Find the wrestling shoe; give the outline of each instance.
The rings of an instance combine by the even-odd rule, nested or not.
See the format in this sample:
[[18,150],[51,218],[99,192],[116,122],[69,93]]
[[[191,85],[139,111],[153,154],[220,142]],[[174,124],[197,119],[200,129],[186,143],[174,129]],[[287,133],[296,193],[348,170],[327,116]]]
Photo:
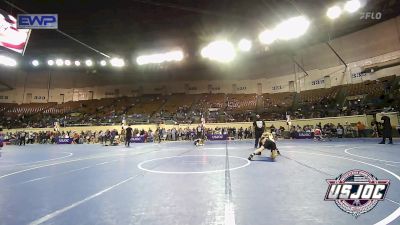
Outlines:
[[255,154],[253,153],[249,155],[251,156],[248,157],[248,159],[250,162]]

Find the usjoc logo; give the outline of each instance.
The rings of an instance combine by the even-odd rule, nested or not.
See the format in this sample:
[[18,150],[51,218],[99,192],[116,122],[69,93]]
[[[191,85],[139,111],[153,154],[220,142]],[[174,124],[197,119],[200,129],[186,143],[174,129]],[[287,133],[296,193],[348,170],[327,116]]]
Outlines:
[[377,202],[384,200],[386,194],[388,190],[390,182],[389,180],[379,180],[373,175],[368,172],[361,170],[351,170],[342,174],[335,179],[327,179],[329,186],[325,197],[325,201],[335,201],[336,205],[342,210],[356,217],[356,218],[362,214],[370,211],[379,203]]
[[17,28],[20,29],[58,29],[58,15],[56,14],[18,14],[17,17]]

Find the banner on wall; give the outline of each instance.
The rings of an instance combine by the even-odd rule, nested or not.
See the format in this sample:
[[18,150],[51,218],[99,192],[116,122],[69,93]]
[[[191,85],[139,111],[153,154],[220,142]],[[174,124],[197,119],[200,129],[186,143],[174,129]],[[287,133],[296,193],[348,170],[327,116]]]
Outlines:
[[73,140],[73,138],[56,138],[56,143],[59,144],[71,144]]
[[316,80],[315,80],[311,82],[311,85],[318,85],[325,84],[325,82],[324,78]]
[[283,89],[282,86],[283,85],[274,85],[276,86],[272,86],[272,90],[275,91]]
[[0,46],[4,47],[11,50],[22,54],[23,56],[30,34],[30,29],[18,29],[17,26],[17,22],[16,18],[9,14],[5,11],[1,9],[0,10]]
[[136,137],[132,137],[130,140],[131,143],[144,143],[145,141],[145,137],[143,136],[140,136]]
[[207,139],[211,141],[222,140],[227,140],[228,136],[227,134],[207,134]]
[[314,137],[314,133],[304,132],[301,132],[297,133],[297,134],[295,138],[298,139],[313,139]]

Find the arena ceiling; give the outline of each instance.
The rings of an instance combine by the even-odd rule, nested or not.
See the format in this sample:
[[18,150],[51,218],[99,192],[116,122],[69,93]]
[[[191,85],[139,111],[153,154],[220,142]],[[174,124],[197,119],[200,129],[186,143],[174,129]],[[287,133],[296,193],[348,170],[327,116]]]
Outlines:
[[[291,46],[285,46],[273,52],[266,52],[264,48],[260,48],[252,53],[257,58],[279,53],[281,51],[292,51],[298,48],[338,37],[370,26],[378,22],[377,20],[360,20],[360,14],[335,22],[334,27],[325,15],[327,8],[338,2],[344,2],[339,0],[203,0],[199,1],[177,0],[116,0],[112,1],[80,0],[10,0],[13,4],[30,13],[57,13],[59,17],[59,29],[77,39],[108,55],[118,55],[132,62],[137,55],[161,49],[167,49],[171,47],[181,47],[190,58],[182,67],[184,71],[193,70],[207,70],[207,65],[199,59],[199,51],[202,46],[218,37],[225,37],[230,40],[236,41],[244,37],[256,38],[262,30],[287,18],[301,14],[305,14],[313,20],[313,24],[318,28],[313,31],[318,31]],[[102,56],[54,31],[50,30],[34,30],[31,35],[25,57],[69,56],[76,57],[96,57],[101,58]],[[362,11],[382,12],[382,18],[379,22],[392,18],[400,14],[400,0],[366,0],[366,5]],[[0,7],[14,15],[21,12],[2,1]],[[251,62],[255,59],[250,57]]]

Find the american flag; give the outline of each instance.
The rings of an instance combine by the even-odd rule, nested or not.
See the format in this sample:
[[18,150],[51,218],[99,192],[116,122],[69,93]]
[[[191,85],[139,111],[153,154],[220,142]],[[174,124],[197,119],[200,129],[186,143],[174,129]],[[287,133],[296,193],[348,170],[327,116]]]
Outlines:
[[25,47],[28,41],[30,30],[28,29],[17,29],[16,19],[3,10],[0,9],[0,46],[4,47],[22,54],[24,53]]

